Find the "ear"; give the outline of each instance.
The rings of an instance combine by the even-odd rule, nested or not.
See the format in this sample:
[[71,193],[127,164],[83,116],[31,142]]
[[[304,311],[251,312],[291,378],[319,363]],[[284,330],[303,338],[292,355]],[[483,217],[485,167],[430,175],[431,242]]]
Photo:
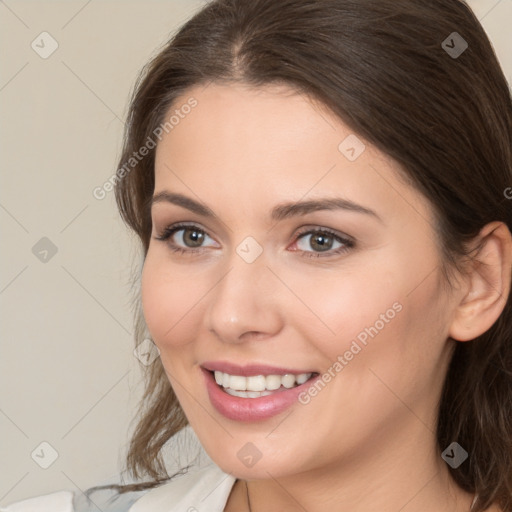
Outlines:
[[504,222],[492,222],[483,227],[475,241],[475,248],[479,248],[469,264],[468,275],[463,278],[465,280],[464,295],[456,308],[449,332],[450,337],[459,341],[467,341],[472,340],[484,333],[494,324],[501,314],[506,304],[511,288],[512,262],[512,239],[511,234]]

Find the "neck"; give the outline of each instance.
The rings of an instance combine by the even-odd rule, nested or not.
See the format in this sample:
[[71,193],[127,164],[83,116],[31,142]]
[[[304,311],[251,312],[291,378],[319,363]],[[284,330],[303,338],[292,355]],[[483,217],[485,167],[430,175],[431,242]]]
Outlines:
[[323,512],[327,509],[356,512],[366,512],[377,509],[381,512],[425,512],[433,510],[441,512],[470,512],[473,496],[459,488],[452,479],[447,466],[437,451],[434,433],[425,434],[426,426],[415,417],[412,422],[418,424],[414,430],[408,429],[405,437],[396,432],[380,438],[378,443],[368,444],[352,457],[346,457],[344,465],[335,464],[292,475],[274,475],[269,471],[270,479],[248,480],[247,495],[244,488],[244,509],[253,512],[288,512],[300,510],[311,512]]

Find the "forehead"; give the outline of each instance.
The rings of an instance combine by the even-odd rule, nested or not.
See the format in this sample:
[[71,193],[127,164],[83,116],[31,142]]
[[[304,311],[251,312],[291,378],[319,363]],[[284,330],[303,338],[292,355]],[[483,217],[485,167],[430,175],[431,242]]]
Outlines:
[[[180,120],[164,138],[157,148],[157,161],[160,152],[174,152],[177,162],[186,152],[187,162],[191,164],[191,158],[201,159],[215,153],[218,162],[222,154],[234,165],[228,167],[244,165],[244,169],[248,170],[256,155],[258,165],[299,151],[303,154],[309,150],[317,150],[316,144],[329,132],[333,132],[333,121],[326,118],[326,113],[320,115],[320,107],[307,97],[297,93],[289,87],[276,85],[257,88],[238,83],[229,85],[211,84],[205,87],[197,87],[190,89],[187,93],[176,99],[167,116],[193,98],[197,101],[196,107]],[[331,154],[336,154],[337,147],[332,139]],[[193,154],[188,150],[192,149],[191,138],[196,141]],[[326,141],[325,150],[329,141]]]
[[[268,210],[276,202],[335,195],[365,204],[371,203],[376,207],[397,211],[397,195],[405,199],[405,205],[410,208],[408,201],[418,201],[418,193],[400,181],[397,163],[354,134],[351,129],[318,102],[285,86],[269,86],[255,88],[240,84],[211,84],[192,88],[176,100],[168,113],[167,118],[193,99],[197,105],[180,116],[179,121],[169,132],[164,134],[157,147],[155,167],[156,192],[165,189],[198,196],[204,202],[218,205],[235,204],[249,210],[253,204]],[[344,151],[347,139],[361,155],[348,159]]]

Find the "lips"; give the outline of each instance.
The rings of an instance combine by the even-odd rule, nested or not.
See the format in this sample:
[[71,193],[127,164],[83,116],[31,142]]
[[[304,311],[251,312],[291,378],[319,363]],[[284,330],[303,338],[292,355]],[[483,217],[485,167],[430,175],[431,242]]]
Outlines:
[[[298,396],[320,377],[319,373],[306,369],[295,369],[264,365],[250,365],[242,366],[227,362],[205,362],[201,367],[210,402],[217,411],[228,419],[240,422],[262,421],[277,415],[281,413],[298,402]],[[255,398],[253,394],[246,398],[241,396],[234,396],[230,394],[220,385],[215,380],[214,371],[235,375],[249,377],[253,376],[284,375],[290,374],[299,375],[306,373],[313,374],[306,382],[288,389],[283,387],[271,392],[265,391],[263,396]]]
[[218,371],[232,375],[246,376],[269,375],[279,375],[292,374],[297,375],[307,373],[318,373],[312,369],[294,369],[260,364],[240,365],[223,361],[209,361],[202,364],[202,368],[213,372]]

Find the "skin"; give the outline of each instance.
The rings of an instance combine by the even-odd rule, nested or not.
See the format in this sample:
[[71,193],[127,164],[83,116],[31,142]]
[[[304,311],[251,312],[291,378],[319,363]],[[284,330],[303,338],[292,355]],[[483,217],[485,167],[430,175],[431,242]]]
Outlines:
[[[223,470],[237,477],[225,511],[248,510],[243,479],[248,481],[252,510],[267,512],[345,510],[360,512],[378,509],[383,512],[469,511],[473,497],[455,485],[437,448],[435,436],[437,405],[455,340],[472,339],[492,325],[502,311],[509,292],[512,244],[506,227],[498,223],[481,233],[489,240],[481,259],[489,264],[489,276],[460,278],[452,292],[442,287],[441,256],[435,240],[432,210],[426,199],[400,179],[398,164],[367,143],[364,152],[352,163],[337,148],[351,132],[346,125],[309,98],[280,85],[255,89],[247,85],[213,85],[192,88],[175,103],[180,106],[193,96],[199,105],[159,142],[156,153],[155,194],[164,190],[181,193],[210,207],[218,219],[206,218],[171,203],[157,202],[152,207],[153,233],[142,273],[142,299],[145,318],[167,374],[188,419],[207,453]],[[229,420],[216,411],[209,400],[199,365],[208,360],[226,360],[242,364],[251,362],[324,372],[349,348],[354,338],[398,302],[403,308],[307,405],[297,404],[269,420],[246,423]],[[274,222],[267,215],[276,204],[323,197],[343,197],[375,211],[381,219],[347,210],[319,211]],[[193,223],[206,233],[201,254],[177,254],[170,250],[171,241],[157,240],[165,228],[177,222]],[[309,235],[296,236],[302,227],[328,228],[355,240],[355,245],[340,255],[331,254],[341,245],[335,242],[329,256],[305,258],[301,253],[319,254]],[[261,245],[263,253],[250,265],[237,254],[236,247],[249,235]],[[248,469],[236,455],[247,442],[254,443],[263,457]],[[180,230],[171,238],[177,246],[191,250],[184,240]]]

